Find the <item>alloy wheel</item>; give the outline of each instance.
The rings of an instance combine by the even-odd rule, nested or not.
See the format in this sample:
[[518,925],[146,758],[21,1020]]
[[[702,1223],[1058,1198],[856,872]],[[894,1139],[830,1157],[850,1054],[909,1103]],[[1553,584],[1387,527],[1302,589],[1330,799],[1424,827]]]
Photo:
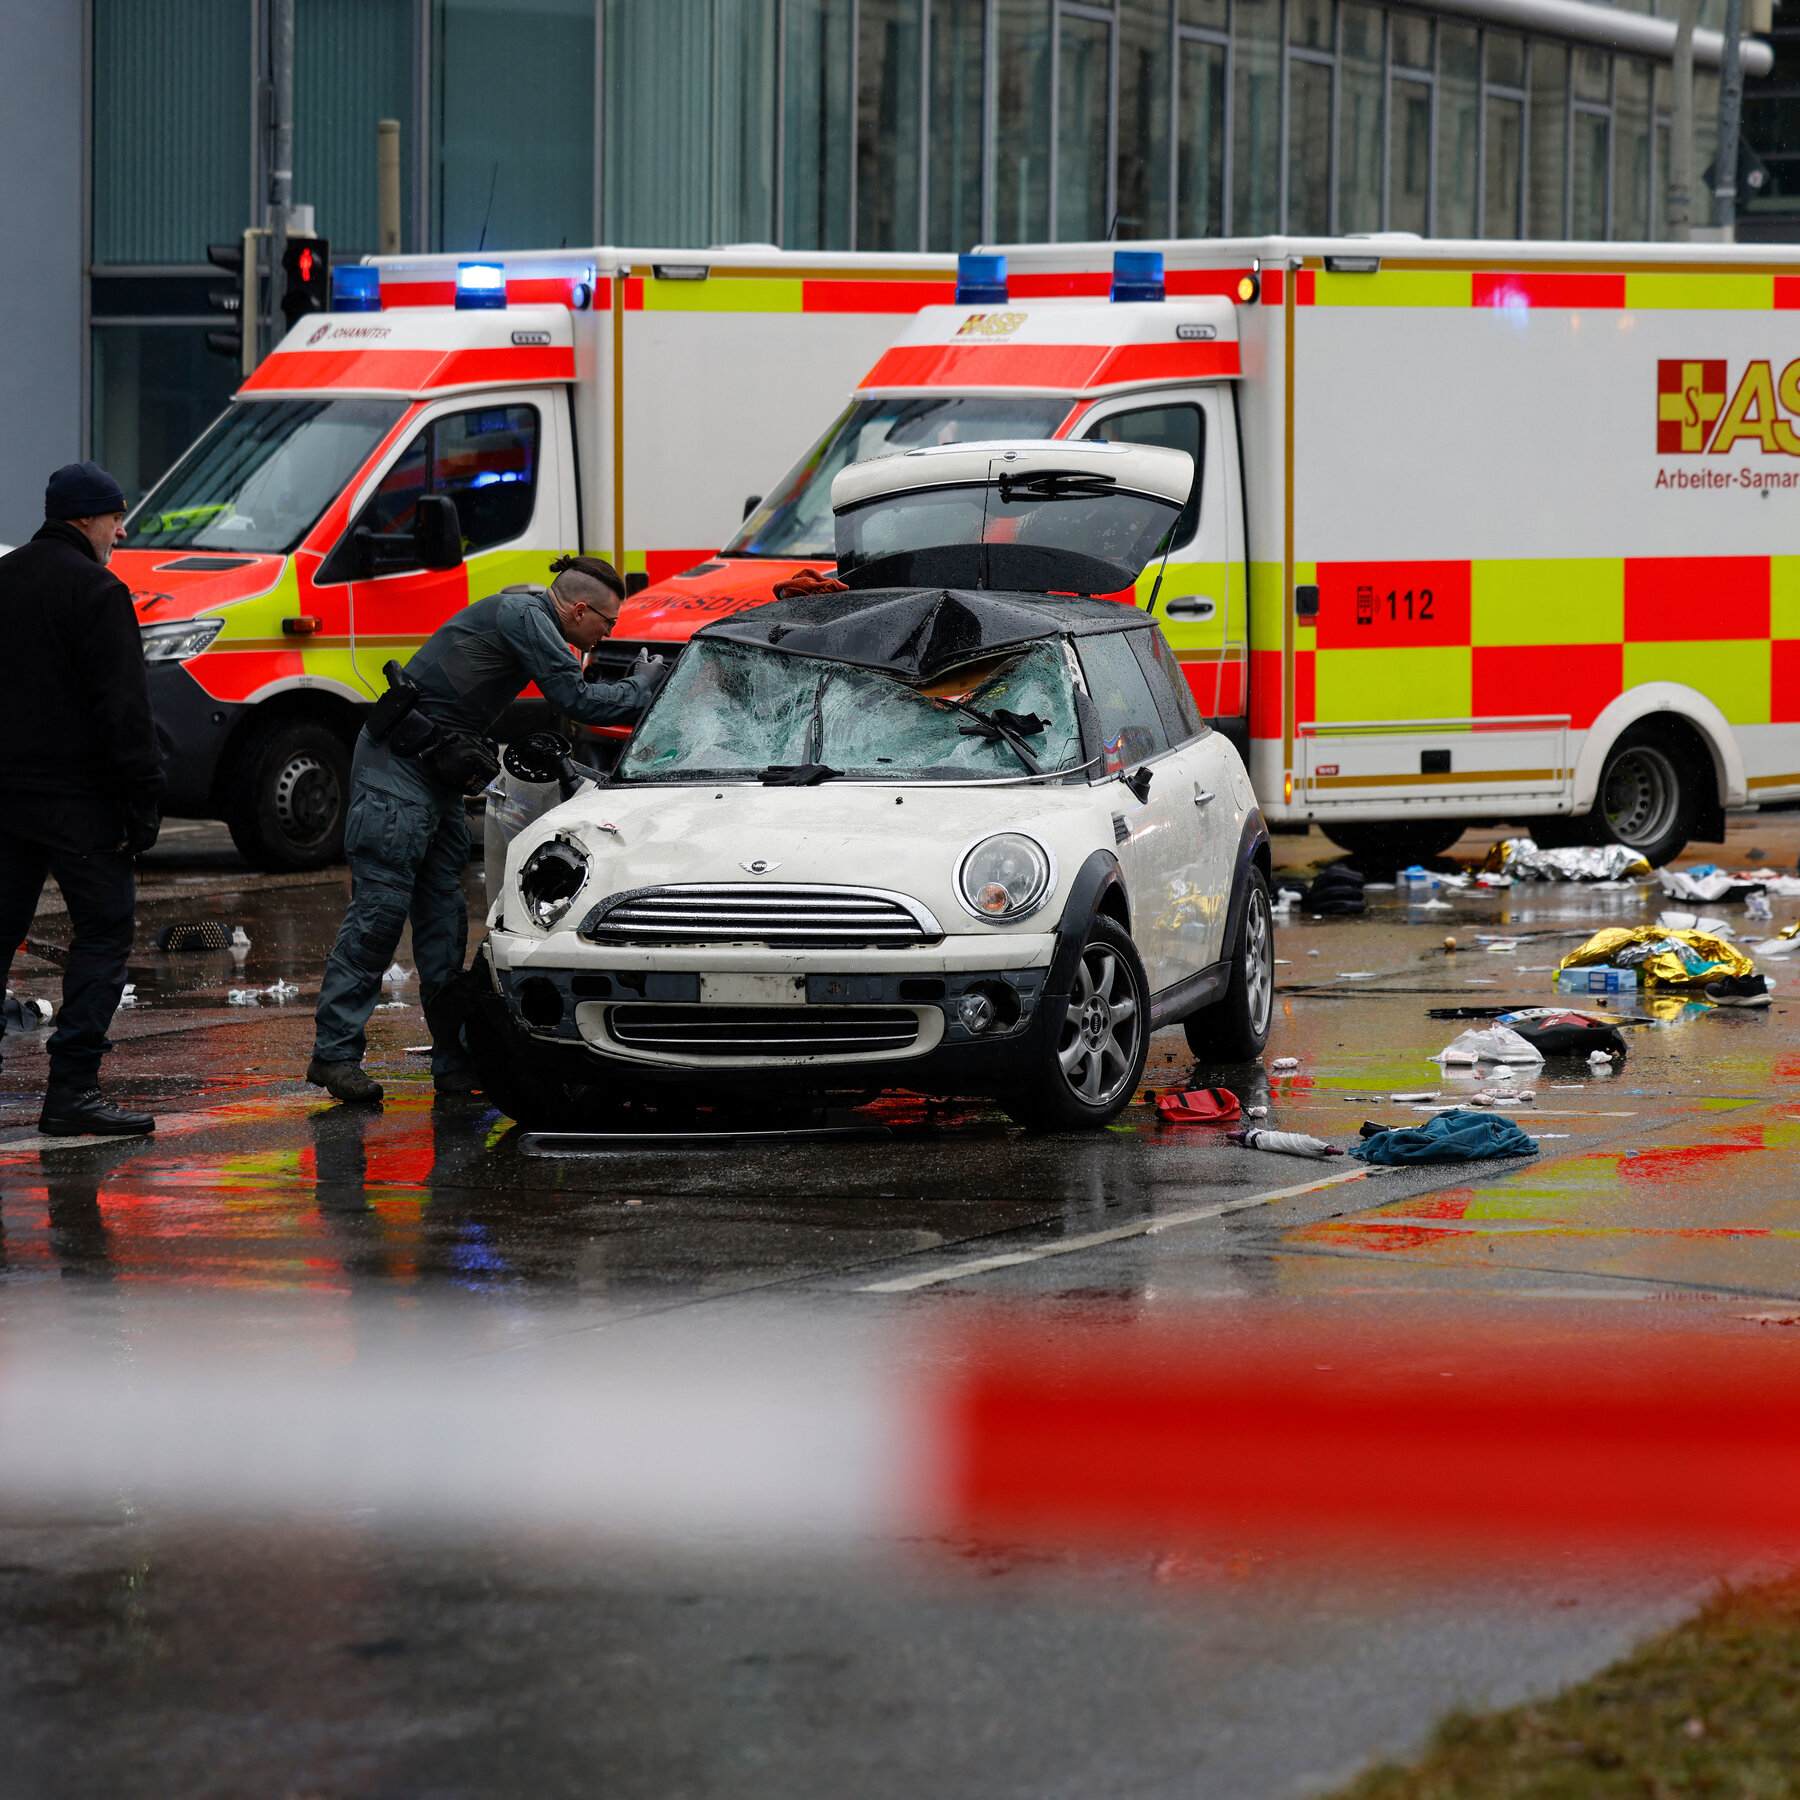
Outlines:
[[1259,883],[1251,882],[1249,889],[1243,943],[1246,1008],[1254,1033],[1266,1035],[1272,1012],[1274,982],[1273,961],[1272,921],[1267,895]]
[[1144,1019],[1135,983],[1121,958],[1102,942],[1084,947],[1058,1049],[1058,1061],[1071,1091],[1088,1106],[1102,1107],[1111,1103],[1134,1079]]
[[1662,749],[1640,743],[1623,750],[1607,769],[1601,799],[1601,810],[1616,841],[1633,848],[1655,843],[1673,828],[1680,803],[1680,778],[1672,760]]

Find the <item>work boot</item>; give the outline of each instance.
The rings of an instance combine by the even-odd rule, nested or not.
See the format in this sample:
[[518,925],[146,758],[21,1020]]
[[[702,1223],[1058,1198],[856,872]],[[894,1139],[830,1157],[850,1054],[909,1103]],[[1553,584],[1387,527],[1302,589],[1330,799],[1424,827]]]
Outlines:
[[1769,1006],[1771,1002],[1767,979],[1760,975],[1724,977],[1707,985],[1704,991],[1707,999],[1716,1005],[1757,1008]]
[[155,1131],[154,1115],[113,1106],[105,1098],[96,1084],[83,1087],[49,1088],[37,1123],[40,1133],[50,1137],[108,1136],[122,1137],[148,1135]]
[[305,1078],[310,1083],[323,1087],[337,1100],[354,1103],[379,1103],[383,1097],[383,1087],[365,1072],[360,1063],[347,1061],[327,1063],[315,1057],[309,1063]]

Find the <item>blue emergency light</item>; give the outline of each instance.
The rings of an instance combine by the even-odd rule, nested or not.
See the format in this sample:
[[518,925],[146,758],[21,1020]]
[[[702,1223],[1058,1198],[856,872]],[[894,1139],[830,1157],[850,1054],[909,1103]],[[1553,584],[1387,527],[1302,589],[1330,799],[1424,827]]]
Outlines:
[[1162,302],[1165,298],[1163,253],[1155,251],[1118,250],[1114,256],[1113,277],[1110,299],[1115,302],[1138,301]]
[[1001,255],[965,253],[958,256],[957,284],[955,298],[957,304],[1003,303],[1009,299],[1006,256]]
[[507,304],[505,268],[501,263],[467,262],[458,264],[455,304],[457,310],[504,309]]
[[377,267],[351,264],[333,266],[332,272],[331,311],[336,312],[376,312],[381,311],[380,273]]

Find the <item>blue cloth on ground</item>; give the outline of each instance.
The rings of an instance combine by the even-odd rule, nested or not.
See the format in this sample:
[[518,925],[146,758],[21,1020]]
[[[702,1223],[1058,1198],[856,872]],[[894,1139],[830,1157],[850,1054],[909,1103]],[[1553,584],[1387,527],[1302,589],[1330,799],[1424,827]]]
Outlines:
[[1537,1154],[1540,1145],[1509,1118],[1492,1113],[1458,1110],[1437,1114],[1420,1127],[1398,1127],[1374,1134],[1349,1149],[1350,1156],[1376,1164],[1391,1165],[1461,1162],[1488,1158]]

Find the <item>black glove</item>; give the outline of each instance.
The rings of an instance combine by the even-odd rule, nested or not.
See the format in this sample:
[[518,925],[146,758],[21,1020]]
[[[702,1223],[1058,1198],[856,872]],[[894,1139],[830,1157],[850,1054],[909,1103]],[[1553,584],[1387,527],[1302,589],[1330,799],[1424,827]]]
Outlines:
[[638,658],[631,666],[629,673],[631,677],[646,680],[649,688],[648,699],[652,700],[668,677],[671,665],[659,657],[652,656],[647,652],[641,652]]
[[121,849],[133,856],[142,855],[156,844],[160,831],[161,819],[159,806],[154,802],[126,803],[124,810],[124,831]]

